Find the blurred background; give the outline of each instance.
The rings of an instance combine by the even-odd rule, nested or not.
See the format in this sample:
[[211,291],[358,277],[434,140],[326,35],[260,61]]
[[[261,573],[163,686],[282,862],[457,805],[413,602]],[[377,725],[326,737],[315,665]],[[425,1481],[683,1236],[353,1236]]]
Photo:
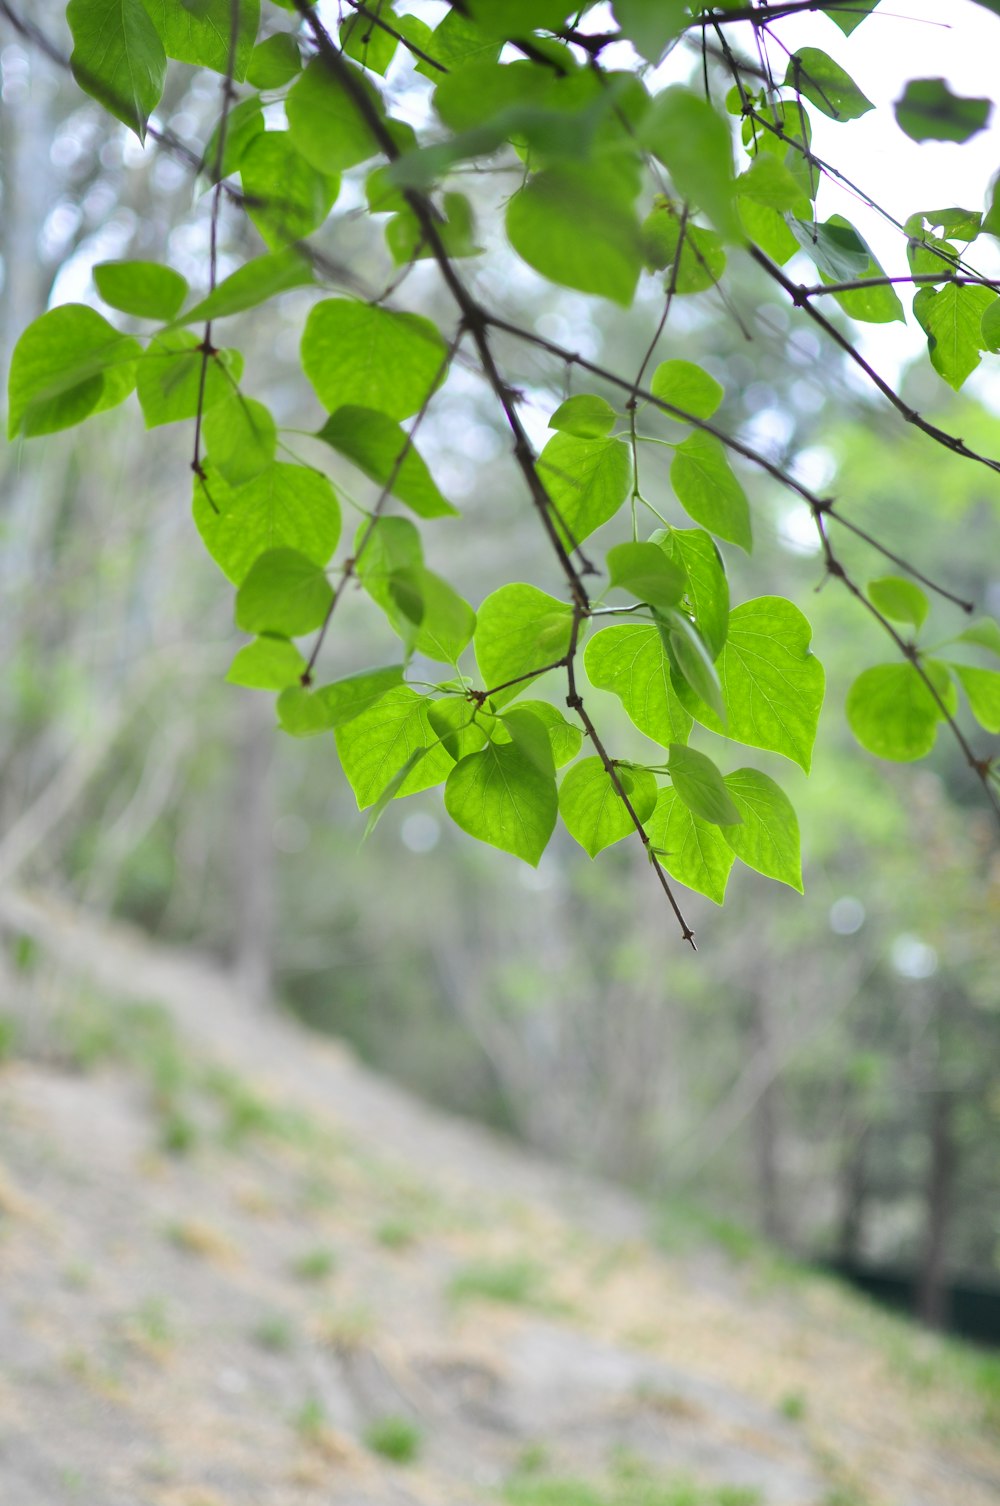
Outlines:
[[[762,475],[745,472],[758,542],[752,559],[727,549],[735,600],[771,592],[792,595],[810,618],[829,682],[812,777],[764,754],[750,760],[780,777],[800,813],[806,897],[738,870],[723,910],[686,896],[701,951],[688,956],[635,845],[626,841],[593,863],[561,832],[536,871],[463,837],[443,816],[439,791],[396,802],[368,843],[329,736],[298,742],[275,730],[272,697],[224,683],[241,638],[232,625],[232,592],[198,542],[190,517],[190,425],[145,433],[134,401],[78,430],[6,449],[1,461],[0,889],[51,896],[94,919],[127,922],[159,944],[210,953],[240,978],[249,1009],[289,1009],[425,1099],[652,1198],[665,1236],[693,1220],[733,1247],[760,1239],[808,1262],[832,1263],[937,1324],[1000,1343],[1000,845],[977,786],[947,737],[919,768],[881,765],[853,744],[842,713],[853,676],[892,652],[834,581],[825,584],[808,517]],[[727,388],[721,422],[841,501],[849,516],[989,612],[1000,612],[1000,482],[986,469],[954,461],[869,398],[833,352],[749,270],[733,267],[725,295],[678,300],[661,352],[702,362]],[[185,165],[114,124],[54,65],[6,27],[2,37],[0,346],[5,370],[20,329],[54,302],[98,301],[89,268],[110,257],[170,258],[198,288],[204,281],[207,208]],[[420,446],[462,519],[427,525],[427,560],[476,603],[508,577],[558,591],[488,392],[461,363],[427,415]],[[547,285],[500,255],[465,268],[486,298],[545,335],[628,373],[638,367],[661,296],[652,278],[628,315]],[[310,295],[294,293],[226,329],[246,356],[245,391],[266,401],[289,432],[316,428],[321,414],[297,364],[297,337]],[[359,213],[363,181],[348,178],[335,214],[316,242],[378,290],[395,276],[378,220]],[[913,328],[914,366],[900,375],[908,400],[971,444],[996,453],[1000,422],[973,397],[951,397],[927,365]],[[324,680],[397,657],[392,632],[363,598],[352,594],[320,661]],[[159,122],[199,152],[218,112],[218,79],[173,69]],[[498,351],[538,439],[565,389],[562,369],[513,343]],[[45,955],[8,926],[3,987],[42,1006],[48,977]],[[326,469],[346,501],[371,502],[364,480],[298,432],[284,434],[290,452]],[[230,205],[222,214],[222,273],[264,249],[255,229]],[[588,705],[622,757],[642,745],[612,697],[591,690]],[[446,313],[433,271],[418,264],[397,294],[398,305]],[[859,580],[885,571],[847,537],[837,543]],[[655,459],[646,459],[643,487],[658,506],[674,506]],[[478,207],[496,198],[496,176],[485,171],[462,184]],[[61,6],[37,4],[30,15],[63,45]],[[957,612],[936,603],[929,636],[958,631]],[[405,69],[389,86],[406,96]]]

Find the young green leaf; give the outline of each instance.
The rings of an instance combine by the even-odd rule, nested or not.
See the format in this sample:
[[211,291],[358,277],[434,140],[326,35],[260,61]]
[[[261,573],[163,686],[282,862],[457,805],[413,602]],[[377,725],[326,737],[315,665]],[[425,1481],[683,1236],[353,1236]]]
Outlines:
[[718,666],[727,720],[725,726],[708,708],[690,704],[691,711],[705,725],[747,745],[783,753],[808,772],[825,686],[825,676],[819,660],[810,652],[811,626],[798,608],[784,598],[765,596],[741,604],[731,612],[728,636]]
[[446,347],[437,327],[427,318],[345,299],[328,299],[314,306],[307,319],[301,343],[302,365],[323,406],[332,412],[346,404],[375,409],[397,422],[416,413],[441,379]]
[[798,819],[793,806],[778,784],[768,776],[752,768],[742,768],[725,777],[725,786],[741,818],[741,825],[728,825],[722,828],[722,836],[736,855],[751,868],[803,893]]
[[718,768],[708,756],[695,749],[679,744],[671,744],[669,751],[668,768],[673,786],[678,796],[693,814],[712,824],[723,826],[739,825],[741,816],[728,791]]
[[335,730],[342,728],[371,710],[390,692],[402,687],[403,665],[395,665],[357,673],[322,687],[315,692],[315,699],[323,706],[328,725]]
[[667,787],[659,792],[655,808],[646,825],[648,835],[659,860],[670,875],[693,890],[703,894],[719,906],[723,903],[729,873],[735,859],[721,828],[698,817],[679,798],[675,789]]
[[[265,130],[260,97],[255,94],[231,107],[216,125],[203,152],[199,177],[199,187],[203,188],[229,176],[238,170],[242,158],[252,141]],[[225,122],[224,137],[222,133],[223,117]],[[220,140],[222,149],[220,161]]]
[[985,648],[1000,657],[1000,625],[993,618],[980,618],[957,635],[957,641],[970,643]]
[[513,248],[524,261],[552,282],[602,296],[628,307],[632,302],[643,260],[640,228],[633,204],[635,196],[627,176],[598,162],[584,168],[568,163],[536,173],[509,202],[506,218],[507,233]]
[[[852,684],[846,702],[847,719],[853,733],[863,748],[879,757],[899,762],[912,761],[923,757],[933,749],[942,716],[941,708],[914,666],[909,663],[895,663],[876,666],[864,671]],[[949,710],[953,713],[956,703],[955,690],[946,669],[926,660],[923,665]]]
[[137,364],[135,386],[146,427],[151,428],[195,417],[228,398],[238,383],[242,370],[242,357],[238,351],[218,351],[209,358],[202,381],[203,356],[200,339],[186,330],[168,330],[152,339]]
[[972,714],[984,729],[991,733],[1000,733],[1000,672],[951,663],[950,669],[958,679],[967,697]]
[[640,601],[663,609],[678,605],[688,584],[683,568],[674,563],[655,543],[635,542],[613,546],[607,553],[607,563],[610,588],[620,588],[629,592]]
[[[570,723],[556,707],[547,702],[536,700],[519,701],[515,711],[529,713],[533,719],[541,722],[548,734],[553,762],[556,769],[561,768],[578,755],[582,742],[582,732],[580,728]],[[500,720],[493,734],[494,740],[503,742],[510,733],[505,730],[513,713],[508,711]]]
[[802,248],[813,261],[824,278],[832,282],[853,281],[867,276],[873,259],[869,246],[849,222],[839,215],[821,224],[789,217],[788,227]]
[[660,198],[642,225],[643,258],[651,270],[665,269],[667,285],[673,287],[675,294],[692,294],[711,288],[720,280],[726,265],[726,255],[721,239],[715,231],[685,221],[683,241],[681,237],[681,223],[676,206],[668,199]]
[[483,750],[462,758],[450,771],[445,788],[445,807],[456,824],[470,835],[537,866],[554,828],[559,805],[554,776],[542,770],[514,743],[489,743]]
[[729,622],[730,596],[724,565],[715,542],[704,529],[670,529],[656,532],[651,539],[684,569],[687,579],[687,595],[698,631],[713,661],[719,657],[726,640]]
[[144,142],[147,121],[161,98],[166,72],[166,54],[162,40],[142,0],[69,0],[65,14],[74,42],[70,63],[76,82]]
[[[345,53],[362,66],[384,76],[397,50],[398,41],[392,30],[378,25],[368,16],[356,13],[346,16],[340,27],[340,41]],[[397,19],[391,7],[383,3],[375,14],[390,28],[394,28]]]
[[282,730],[292,737],[303,739],[321,735],[331,730],[332,723],[329,709],[320,692],[315,693],[302,685],[290,685],[283,689],[277,698],[276,707],[279,724]]
[[670,611],[664,614],[654,613],[662,640],[682,680],[700,701],[711,710],[722,726],[726,723],[726,712],[718,672],[705,643],[697,629],[683,611]]
[[717,536],[739,546],[749,553],[753,547],[749,505],[745,494],[729,464],[722,444],[712,435],[696,431],[677,447],[670,471],[671,484],[678,500],[691,517]]
[[254,46],[247,69],[246,78],[248,83],[259,90],[273,90],[285,87],[301,70],[302,64],[298,46],[293,36],[286,32],[277,32]]
[[248,215],[269,247],[275,250],[303,239],[324,223],[340,192],[341,176],[319,170],[300,153],[288,131],[266,131],[254,136],[240,157],[239,166]]
[[475,720],[475,705],[463,697],[453,696],[433,701],[428,710],[429,722],[450,757],[456,762],[471,753],[479,751],[484,745],[487,739],[483,726]]
[[929,609],[929,601],[924,592],[911,581],[900,577],[888,576],[871,581],[868,586],[868,595],[874,606],[886,616],[895,621],[907,623],[917,629],[921,628]]
[[451,758],[440,744],[427,716],[432,701],[405,685],[397,685],[381,694],[364,708],[334,726],[339,757],[360,809],[364,809],[374,803],[396,773],[405,766],[415,751],[426,749],[425,756],[413,766],[393,798],[398,798],[433,786],[445,779],[453,766]]
[[188,284],[183,276],[171,268],[150,261],[110,261],[97,264],[93,269],[94,282],[102,299],[112,307],[137,317],[167,321],[173,318],[181,306],[188,291]]
[[738,239],[740,231],[733,203],[734,189],[731,134],[729,124],[709,103],[684,86],[674,84],[659,93],[640,127],[641,139],[667,168],[679,196],[696,204],[703,210],[724,238]]
[[658,63],[668,45],[691,18],[687,0],[656,0],[651,5],[650,0],[614,0],[613,11],[621,33],[631,41],[639,53],[651,63]]
[[[389,612],[390,618],[406,643],[410,641],[417,651],[438,662],[454,665],[472,638],[477,618],[470,605],[443,579],[421,565],[412,565],[395,570],[382,583],[382,591],[370,575],[365,577],[366,588],[388,611],[388,602],[394,603],[396,610]],[[411,616],[406,605],[409,599],[418,604],[419,612]],[[415,632],[409,632],[401,618],[408,616],[416,628]]]
[[226,675],[226,680],[230,683],[256,689],[278,691],[298,684],[307,665],[297,647],[286,638],[271,634],[265,634],[238,650]]
[[[568,830],[591,858],[636,830],[634,822],[613,783],[600,757],[593,756],[573,764],[564,777],[559,788],[559,811]],[[627,768],[619,765],[616,770],[617,776],[640,822],[645,822],[656,805],[657,789],[655,778],[648,770]]]
[[403,430],[383,412],[351,404],[337,408],[316,435],[346,457],[374,482],[383,487],[391,485],[391,491],[417,515],[426,518],[456,515],[458,510],[444,498],[435,483],[424,461]]
[[937,372],[954,390],[958,390],[980,363],[980,353],[985,344],[983,329],[985,314],[998,303],[997,295],[988,288],[950,283],[939,289],[921,287],[914,298],[914,313],[927,335],[931,362]]
[[245,577],[254,561],[267,550],[281,546],[298,551],[320,567],[327,564],[339,540],[341,521],[337,497],[328,480],[319,472],[297,464],[271,464],[245,484],[232,488],[215,469],[208,470],[206,483],[196,477],[193,491],[195,523],[207,549],[228,578],[238,585]]
[[740,198],[752,200],[754,204],[782,213],[792,212],[801,217],[809,213],[809,201],[799,182],[785,164],[770,152],[760,151],[752,160],[749,168],[737,177],[734,190]]
[[[375,155],[379,147],[354,99],[333,75],[322,57],[315,57],[291,88],[285,102],[286,115],[293,142],[302,155],[321,173],[331,174],[339,173]],[[354,89],[366,96],[372,110],[381,117],[383,113],[380,97],[361,69],[353,70]]]
[[8,379],[8,437],[45,435],[75,425],[94,412],[102,411],[122,402],[135,386],[137,359],[143,354],[137,340],[124,336],[93,309],[79,304],[64,304],[46,312],[24,329],[13,350]]
[[239,487],[267,470],[273,464],[277,442],[277,430],[273,417],[265,405],[234,390],[229,397],[209,410],[204,416],[203,432],[209,460],[230,486]]
[[874,107],[847,72],[827,54],[818,48],[804,47],[795,52],[789,59],[784,82],[786,86],[802,94],[821,112],[833,120],[848,121],[859,118]]
[[418,765],[430,750],[421,746],[413,750],[399,770],[392,776],[371,807],[365,828],[364,840],[371,835],[382,815],[391,801],[401,795],[404,786]]
[[710,374],[695,364],[684,360],[668,360],[657,366],[650,383],[650,389],[654,396],[670,406],[681,410],[680,414],[667,413],[668,417],[680,419],[684,413],[697,418],[710,418],[724,398],[724,389]]
[[841,4],[833,6],[826,12],[829,17],[845,35],[850,35],[879,4],[881,0],[841,0]]
[[267,551],[255,560],[238,590],[236,598],[236,625],[248,633],[274,633],[291,638],[321,627],[333,597],[332,589],[322,568],[294,549],[280,548]]
[[[563,659],[569,649],[573,619],[572,608],[528,584],[514,583],[500,588],[485,599],[478,612],[474,640],[477,663],[486,688],[492,692],[493,688]],[[505,705],[533,682],[526,680],[522,683],[490,695],[496,707]]]
[[[199,67],[206,67],[240,82],[245,78],[253,52],[260,11],[260,0],[167,0],[143,0],[159,34],[168,57]],[[237,23],[236,46],[230,59],[231,38],[234,18]],[[239,17],[234,17],[233,4],[238,5]]]
[[554,777],[555,767],[553,751],[548,728],[544,721],[522,704],[500,715],[500,722],[509,739],[540,772]]
[[252,309],[285,291],[314,284],[315,276],[310,262],[292,247],[257,257],[245,263],[221,282],[207,297],[185,313],[181,322],[187,324],[222,319]]
[[669,661],[657,626],[648,624],[624,624],[610,627],[596,634],[585,647],[584,662],[588,677],[595,688],[607,690],[618,696],[627,714],[640,731],[662,745],[686,741],[692,724],[692,719],[679,700],[672,684]]
[[614,426],[617,416],[610,404],[600,396],[589,394],[578,394],[569,398],[556,409],[549,421],[549,429],[564,432],[579,438],[592,439],[605,437]]
[[907,83],[902,97],[894,106],[897,122],[906,135],[919,142],[928,140],[964,142],[987,126],[992,110],[992,102],[987,98],[960,97],[953,94],[944,79],[912,79]]
[[624,441],[612,438],[583,439],[568,433],[557,433],[547,442],[538,459],[536,468],[552,501],[558,529],[568,548],[579,544],[617,512],[626,498],[631,481],[632,469],[628,445]]

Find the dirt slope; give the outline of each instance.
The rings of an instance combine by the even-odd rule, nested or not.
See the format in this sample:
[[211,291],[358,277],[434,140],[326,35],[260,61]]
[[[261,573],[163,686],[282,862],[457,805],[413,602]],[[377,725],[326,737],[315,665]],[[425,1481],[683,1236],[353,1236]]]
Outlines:
[[648,1240],[644,1211],[621,1193],[585,1182],[420,1104],[280,1016],[253,1017],[218,970],[23,897],[0,897],[0,924],[37,937],[47,958],[62,958],[61,982],[8,987],[0,1012],[18,1018],[18,1047],[0,1070],[0,1502],[7,1506],[347,1506],[500,1502],[533,1506],[985,1506],[1000,1499],[1000,1441],[991,1433],[986,1401],[943,1345],[911,1335],[833,1287],[760,1260],[737,1266],[711,1249],[662,1256]]

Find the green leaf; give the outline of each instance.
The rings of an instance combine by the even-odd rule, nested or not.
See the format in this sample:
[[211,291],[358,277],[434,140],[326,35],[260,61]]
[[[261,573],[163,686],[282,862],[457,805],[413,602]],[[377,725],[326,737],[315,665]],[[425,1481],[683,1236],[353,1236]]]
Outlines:
[[668,769],[673,786],[678,796],[693,814],[712,824],[727,826],[740,824],[741,816],[728,791],[718,768],[708,756],[695,749],[679,744],[672,744],[669,750]]
[[223,280],[207,297],[184,314],[183,323],[199,323],[231,316],[254,308],[283,292],[315,283],[315,277],[311,264],[293,247],[256,257],[247,262]]
[[645,624],[625,624],[610,627],[597,633],[586,646],[584,661],[588,678],[596,688],[610,691],[619,697],[627,714],[639,730],[663,746],[686,740],[691,728],[691,718],[680,702],[672,685],[669,662],[656,626]]
[[583,439],[568,433],[557,433],[547,443],[538,458],[536,469],[554,506],[556,526],[568,548],[579,544],[617,512],[627,496],[632,476],[631,458],[628,446],[624,441],[612,438]]
[[709,707],[721,724],[725,724],[726,710],[717,669],[705,643],[697,629],[684,612],[673,611],[664,614],[654,613],[662,639],[682,680],[700,701]]
[[230,683],[256,689],[278,691],[298,684],[306,667],[306,662],[296,646],[286,638],[274,635],[264,635],[239,650],[234,658],[225,678]]
[[[476,243],[475,215],[471,204],[465,195],[453,192],[445,192],[442,197],[442,211],[436,219],[437,236],[444,250],[454,259],[479,255],[484,249]],[[436,253],[416,215],[404,201],[403,208],[388,223],[385,230],[386,242],[396,264],[402,266],[412,261],[433,258]]]
[[[470,606],[445,580],[419,564],[406,566],[394,571],[380,583],[369,573],[364,576],[364,585],[385,608],[391,603],[390,619],[406,643],[411,642],[417,651],[438,662],[454,665],[472,638],[477,616]],[[417,607],[416,613],[407,611],[407,602]]]
[[752,768],[742,768],[725,777],[725,786],[742,819],[740,825],[724,827],[721,834],[738,858],[755,870],[802,893],[799,825],[794,808],[778,784],[768,776]]
[[[934,747],[942,712],[929,689],[911,663],[893,663],[873,667],[863,672],[852,684],[846,702],[847,720],[858,742],[868,751],[881,758],[902,762],[923,758]],[[956,701],[955,690],[946,670],[927,660],[924,666],[949,709],[953,711]]]
[[65,13],[74,43],[70,64],[77,84],[144,140],[147,121],[161,98],[166,72],[166,54],[159,34],[141,0],[70,0]]
[[810,652],[811,626],[798,608],[782,597],[764,596],[741,604],[731,612],[728,636],[718,666],[727,721],[725,728],[707,707],[689,707],[703,724],[745,744],[781,753],[808,771],[826,682],[821,664]]
[[670,472],[671,484],[679,502],[691,517],[717,536],[737,545],[749,553],[753,547],[749,505],[745,494],[729,464],[722,444],[712,435],[696,431],[676,448]]
[[980,618],[957,635],[957,641],[970,643],[985,648],[1000,657],[1000,625],[993,618]]
[[769,152],[761,151],[753,158],[749,168],[736,178],[735,193],[743,199],[750,199],[756,204],[782,213],[793,212],[801,216],[808,213],[808,197],[797,180],[781,160]]
[[150,261],[110,261],[95,265],[93,269],[94,282],[102,299],[112,307],[137,317],[162,320],[171,320],[181,306],[188,291],[188,284],[182,275],[171,268]]
[[22,332],[13,351],[8,379],[8,437],[42,435],[70,427],[95,412],[106,410],[124,400],[135,385],[136,361],[143,353],[137,341],[123,335],[94,310],[81,304],[64,304],[44,313]]
[[[322,57],[315,57],[291,88],[285,100],[286,115],[293,142],[304,158],[325,175],[339,173],[375,155],[379,150],[379,145],[351,97],[332,74]],[[381,118],[383,113],[379,96],[362,71],[355,68],[353,75],[357,90],[367,98],[373,111]]]
[[265,39],[253,48],[246,74],[247,82],[259,90],[273,90],[282,88],[301,71],[302,64],[298,46],[293,36],[285,32],[279,32]]
[[499,720],[508,738],[539,771],[547,775],[554,776],[555,766],[553,751],[548,728],[545,722],[524,705],[520,705],[502,714]]
[[274,633],[289,637],[302,635],[322,625],[333,598],[333,592],[323,568],[294,549],[280,548],[267,551],[255,560],[238,590],[236,598],[236,625],[250,633]]
[[360,810],[374,803],[394,775],[407,764],[414,752],[426,748],[426,754],[410,771],[394,798],[416,793],[441,782],[453,767],[451,758],[440,744],[427,716],[432,701],[405,685],[399,685],[384,692],[372,703],[335,727],[336,744],[344,771],[353,789]]
[[[156,27],[168,57],[190,64],[211,69],[224,75],[229,73],[234,0],[175,0],[143,0]],[[244,81],[253,52],[260,11],[259,0],[235,0],[239,7],[236,43],[232,63],[232,78],[238,82]]]
[[700,207],[724,238],[738,239],[740,232],[733,202],[734,180],[732,161],[732,142],[729,124],[709,103],[684,86],[674,85],[660,91],[640,127],[641,138],[668,170],[678,195]]
[[802,248],[813,261],[824,278],[832,282],[853,281],[866,276],[873,259],[868,245],[849,222],[839,216],[833,216],[825,224],[789,218],[788,227]]
[[684,530],[674,528],[654,534],[652,540],[683,568],[687,576],[687,595],[698,631],[713,661],[718,658],[725,643],[728,631],[730,603],[729,590],[724,566],[717,547],[710,534],[701,529]]
[[302,364],[322,404],[332,412],[346,404],[379,410],[395,421],[414,415],[443,377],[446,346],[436,326],[427,318],[345,299],[328,299],[314,306],[307,319],[301,343]]
[[789,59],[784,84],[802,94],[819,110],[831,119],[845,121],[857,119],[875,107],[844,69],[819,48],[806,47],[798,50]]
[[953,94],[944,79],[920,79],[908,81],[902,97],[894,106],[897,122],[906,135],[918,142],[929,140],[964,142],[986,127],[992,111],[992,102],[987,98],[960,97]]
[[729,873],[734,861],[734,853],[728,844],[721,828],[703,820],[691,811],[671,787],[660,791],[654,811],[647,824],[647,832],[662,865],[671,876],[719,905],[723,903]]
[[1000,349],[1000,299],[995,298],[984,310],[981,321],[980,342],[981,348],[996,354]]
[[826,13],[845,35],[850,35],[874,10],[881,0],[840,0],[839,4],[828,9]]
[[[340,26],[340,39],[344,52],[362,66],[384,75],[393,59],[398,45],[396,36],[374,23],[370,17],[355,13],[347,16]],[[375,14],[391,27],[395,27],[396,17],[390,5],[380,4]]]
[[584,167],[567,164],[537,172],[509,202],[506,217],[507,234],[514,249],[527,264],[556,284],[603,296],[627,307],[631,304],[643,262],[642,242],[631,183],[613,167],[593,162]]
[[[724,398],[724,388],[710,374],[695,364],[684,360],[668,360],[656,367],[649,388],[657,399],[696,418],[710,418]],[[667,413],[668,418],[681,416]]]
[[267,470],[273,464],[277,442],[277,429],[270,411],[261,403],[234,390],[228,399],[211,408],[204,416],[203,431],[209,461],[231,487],[239,487]]
[[340,175],[321,171],[306,159],[296,147],[289,131],[266,131],[254,136],[240,157],[239,168],[249,216],[268,246],[279,248],[304,238],[325,222],[340,191]]
[[343,405],[329,417],[316,435],[348,459],[373,481],[384,488],[392,482],[391,491],[417,515],[426,518],[458,514],[457,510],[443,496],[437,487],[424,461],[403,430],[383,412],[354,405]]
[[394,774],[371,807],[364,834],[365,840],[370,836],[390,802],[402,794],[404,786],[429,750],[420,746],[413,751],[399,770]]
[[194,520],[207,549],[228,578],[238,585],[246,576],[253,562],[266,551],[281,547],[295,550],[319,566],[326,566],[339,540],[341,521],[337,497],[328,480],[318,472],[298,464],[271,464],[244,485],[231,488],[215,470],[208,471],[207,488],[196,478],[194,485]]
[[238,383],[242,368],[242,358],[238,351],[219,351],[209,357],[202,384],[203,355],[199,338],[184,329],[163,332],[152,339],[138,363],[136,374],[136,390],[146,427],[150,428],[195,417],[200,408],[203,413],[228,398]]
[[914,312],[927,335],[931,362],[937,372],[954,390],[958,390],[980,363],[980,351],[984,345],[983,331],[984,315],[997,301],[997,295],[988,288],[950,283],[939,289],[924,287],[914,297]]
[[283,731],[296,738],[307,738],[323,734],[331,730],[332,724],[329,709],[323,700],[321,692],[315,693],[301,685],[291,685],[282,690],[277,699],[276,707],[279,724]]
[[[825,283],[884,277],[884,272],[867,243],[847,220],[839,215],[833,215],[817,231],[819,239],[815,245],[806,248],[814,256],[820,266],[820,278]],[[872,323],[905,322],[903,307],[895,290],[891,285],[883,284],[841,291],[833,295],[840,306],[854,319]],[[831,273],[826,269],[863,256],[867,258],[862,268],[855,274],[844,277]]]
[[641,55],[654,65],[659,62],[668,45],[690,19],[690,11],[686,0],[623,0],[615,0],[613,8],[616,21],[622,34],[630,40]]
[[[567,720],[556,707],[547,702],[535,700],[520,701],[515,711],[527,713],[544,725],[548,734],[553,762],[556,769],[560,768],[578,755],[582,742],[582,730]],[[502,742],[507,734],[504,730],[514,713],[509,711],[499,723],[493,739]]]
[[549,421],[548,428],[580,438],[602,438],[608,435],[616,422],[617,414],[608,402],[600,396],[589,394],[577,394],[564,401],[555,411]]
[[315,699],[324,707],[328,725],[335,730],[344,727],[376,706],[384,696],[402,686],[403,668],[400,664],[357,673],[322,687],[315,692]]
[[[564,658],[569,648],[573,621],[572,608],[528,584],[512,583],[500,588],[485,599],[478,612],[474,640],[477,665],[487,690]],[[511,687],[490,696],[497,707],[506,704],[532,683],[526,680],[523,684]]]
[[475,704],[462,697],[454,696],[432,702],[428,714],[431,727],[441,740],[442,745],[455,762],[473,752],[479,751],[487,740],[485,730],[475,719]]
[[[563,778],[559,790],[559,811],[569,832],[591,857],[635,831],[635,825],[599,756],[586,758],[574,764]],[[617,776],[640,822],[645,822],[652,813],[657,799],[657,787],[654,775],[647,770],[617,766]]]
[[[741,222],[748,237],[755,244],[776,264],[784,265],[798,249],[798,243],[783,215],[746,197],[740,197],[736,203]],[[769,154],[761,153],[756,161],[769,161],[774,160]]]
[[685,571],[676,564],[654,543],[636,543],[619,544],[608,551],[607,562],[609,577],[609,588],[620,588],[632,593],[641,602],[664,608],[678,605],[687,585]]
[[569,16],[573,15],[580,7],[571,0],[462,0],[462,8],[484,33],[503,38],[527,35],[538,29],[553,31],[559,30]]
[[225,117],[225,135],[222,144],[222,163],[218,163],[222,119],[217,123],[209,139],[202,157],[199,184],[204,187],[228,176],[237,171],[243,156],[253,140],[265,130],[260,96],[254,95],[232,106]]
[[900,577],[888,576],[871,581],[868,586],[868,597],[879,611],[894,621],[907,623],[918,629],[922,626],[929,609],[929,601],[924,592],[911,581]]
[[994,734],[1000,732],[1000,674],[996,671],[951,663],[950,668],[961,684],[967,696],[972,714],[985,730]]
[[[424,33],[415,38],[411,29],[414,17],[400,17],[400,29],[407,36],[417,40],[419,45],[448,70],[454,72],[463,64],[479,61],[496,61],[501,49],[501,37],[486,31],[458,10],[454,9],[449,11],[430,36]],[[417,71],[438,80],[439,72],[427,64],[419,61]]]
[[720,280],[726,265],[726,255],[721,239],[715,231],[685,222],[683,242],[681,236],[681,222],[675,205],[669,200],[660,198],[642,225],[643,258],[651,270],[666,269],[666,284],[678,294],[692,294],[711,288]]
[[536,867],[553,831],[559,805],[554,776],[544,771],[515,744],[490,742],[483,750],[462,758],[450,771],[445,788],[445,807],[456,824],[471,836],[519,857]]

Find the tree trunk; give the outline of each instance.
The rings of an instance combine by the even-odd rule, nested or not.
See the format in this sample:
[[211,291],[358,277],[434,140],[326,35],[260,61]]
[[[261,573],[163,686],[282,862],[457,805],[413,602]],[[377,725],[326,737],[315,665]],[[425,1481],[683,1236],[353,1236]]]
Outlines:
[[234,865],[232,889],[235,908],[234,941],[236,974],[249,1002],[257,1007],[267,1003],[272,996],[274,984],[274,949],[276,926],[275,870],[273,837],[274,809],[271,764],[273,727],[272,712],[266,698],[254,692],[247,692],[240,712],[233,852]]
[[782,1211],[778,1143],[778,1092],[775,1075],[773,1030],[767,996],[759,990],[753,994],[750,1028],[751,1050],[760,1067],[760,1075],[763,1086],[757,1098],[752,1117],[752,1134],[761,1228],[767,1238],[780,1246],[787,1242],[787,1231]]
[[916,1307],[919,1318],[931,1327],[941,1328],[947,1325],[948,1310],[946,1246],[951,1218],[957,1157],[953,1136],[953,1093],[939,1085],[932,1093],[929,1132],[929,1159],[925,1198],[925,1224],[924,1245],[918,1279]]

